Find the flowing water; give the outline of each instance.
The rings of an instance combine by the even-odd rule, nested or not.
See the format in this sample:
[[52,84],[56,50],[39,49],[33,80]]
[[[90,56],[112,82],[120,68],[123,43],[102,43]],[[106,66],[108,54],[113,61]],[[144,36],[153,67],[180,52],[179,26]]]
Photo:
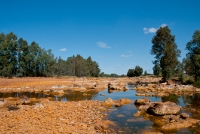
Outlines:
[[[140,133],[144,130],[147,130],[155,132],[159,132],[158,126],[152,122],[149,118],[144,115],[137,117],[135,117],[132,115],[138,111],[134,104],[133,105],[134,100],[138,99],[139,98],[145,98],[142,96],[135,96],[136,92],[135,90],[132,90],[134,86],[132,85],[128,85],[126,86],[130,89],[125,92],[124,91],[116,92],[109,93],[108,90],[100,91],[102,92],[97,92],[93,91],[87,92],[87,96],[83,95],[84,93],[82,92],[66,91],[65,95],[60,97],[52,95],[47,95],[40,93],[31,93],[27,92],[23,93],[0,93],[0,98],[16,97],[25,96],[38,99],[39,98],[46,98],[50,99],[54,101],[65,101],[63,102],[70,101],[91,100],[100,100],[104,101],[106,98],[110,98],[114,100],[118,100],[121,98],[127,98],[133,100],[132,104],[125,105],[121,107],[114,107],[109,108],[108,117],[106,117],[110,120],[115,122],[119,127],[116,128],[119,133],[124,133],[129,134]],[[200,119],[200,94],[196,94],[192,96],[177,96],[172,94],[166,97],[146,97],[150,99],[151,99],[152,102],[160,101],[164,102],[169,101],[174,102],[179,105],[187,109],[186,111],[182,110],[182,112],[184,112],[188,113],[191,117],[196,119]],[[175,133],[180,134],[184,133],[191,134],[200,132],[200,128],[196,127],[192,127],[192,128],[181,129],[177,131],[169,132],[163,132],[166,133]],[[104,96],[100,95],[102,94],[106,96]]]

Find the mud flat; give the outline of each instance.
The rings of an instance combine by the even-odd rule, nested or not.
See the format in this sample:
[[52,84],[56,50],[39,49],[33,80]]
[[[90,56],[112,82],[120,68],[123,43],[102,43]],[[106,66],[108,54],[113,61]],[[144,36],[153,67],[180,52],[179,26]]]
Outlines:
[[88,134],[88,132],[92,134],[99,133],[114,133],[114,130],[110,130],[114,124],[110,121],[106,120],[106,109],[103,105],[103,102],[94,100],[92,101],[82,101],[72,102],[74,101],[66,102],[60,102],[50,101],[44,98],[41,102],[34,105],[33,106],[21,105],[20,109],[13,111],[14,110],[6,111],[0,111],[0,133],[27,133],[31,134],[46,133],[62,133],[66,134],[67,133],[80,134],[80,133],[84,134]]

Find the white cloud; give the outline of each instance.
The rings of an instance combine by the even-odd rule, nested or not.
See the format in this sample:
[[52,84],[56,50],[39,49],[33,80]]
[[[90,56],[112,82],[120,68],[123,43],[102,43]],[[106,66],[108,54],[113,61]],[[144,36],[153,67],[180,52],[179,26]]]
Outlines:
[[123,55],[122,53],[121,57],[127,58],[133,56],[131,55]]
[[58,50],[63,52],[66,51],[68,50],[66,48],[61,48],[63,49]]
[[[159,28],[155,28],[151,27],[153,28],[148,28],[144,27],[143,30],[145,34],[151,33],[155,33],[158,29]],[[165,24],[163,24],[159,27],[164,27],[168,25],[164,23]]]
[[102,48],[112,48],[106,44],[107,43],[101,42],[97,42],[97,45]]
[[163,24],[159,27],[163,27],[167,26],[167,24]]

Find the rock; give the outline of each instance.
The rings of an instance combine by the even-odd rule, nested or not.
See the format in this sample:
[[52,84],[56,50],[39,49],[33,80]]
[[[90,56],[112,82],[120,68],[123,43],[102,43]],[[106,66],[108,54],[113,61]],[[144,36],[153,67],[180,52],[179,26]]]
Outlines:
[[131,100],[126,98],[120,98],[119,101],[119,103],[123,105],[126,104],[130,104],[131,102]]
[[52,93],[53,95],[58,96],[62,96],[66,93],[62,90],[54,90]]
[[29,104],[31,103],[30,98],[26,97],[28,96],[23,95],[22,96],[21,95],[17,101],[16,99],[16,105],[21,105],[24,104],[22,105],[26,104],[24,105]]
[[152,103],[151,105],[147,110],[148,113],[155,115],[165,115],[176,114],[181,110],[181,106],[178,106],[176,103],[172,102],[154,102],[156,103]]
[[35,93],[39,93],[43,91],[40,89],[34,89],[34,90]]
[[150,99],[146,98],[143,98],[135,100],[134,104],[137,105],[145,105],[143,104],[151,102]]
[[148,84],[148,86],[147,84],[148,88],[156,88],[157,86],[157,84]]
[[107,98],[104,102],[105,105],[107,106],[111,106],[115,104],[116,102],[110,98]]
[[43,93],[47,95],[48,95],[52,92],[48,89],[44,90],[43,89]]
[[115,102],[115,107],[121,107],[123,105],[121,103],[117,102],[116,104]]
[[199,120],[188,118],[185,120],[181,120],[177,122],[170,123],[166,124],[161,127],[161,130],[165,131],[176,130],[183,128],[187,128],[199,122]]
[[138,111],[134,114],[132,115],[135,117],[139,117],[141,115],[141,111]]
[[174,81],[170,80],[167,80],[167,85],[174,85]]
[[87,93],[83,93],[83,96],[87,96],[88,94]]
[[100,94],[100,96],[105,96],[105,94]]
[[3,107],[5,103],[4,101],[0,101],[0,107]]
[[184,119],[189,118],[189,115],[186,113],[181,113],[180,116],[183,120]]
[[156,96],[162,97],[165,96],[169,96],[169,94],[167,93],[159,92],[161,93],[156,93]]
[[42,108],[43,109],[44,108],[43,104],[39,103],[36,103],[34,107],[34,109]]
[[146,112],[149,107],[150,107],[152,103],[151,102],[147,102],[143,105],[141,105],[137,108],[141,111],[145,111]]

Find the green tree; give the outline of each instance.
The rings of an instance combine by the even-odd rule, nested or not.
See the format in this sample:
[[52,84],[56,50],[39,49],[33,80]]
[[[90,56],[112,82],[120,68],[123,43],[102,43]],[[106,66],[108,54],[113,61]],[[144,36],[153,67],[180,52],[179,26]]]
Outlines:
[[139,76],[142,75],[143,71],[143,70],[140,66],[136,66],[134,72],[135,76]]
[[159,61],[155,60],[153,63],[154,65],[153,70],[153,74],[157,76],[161,76],[162,75],[162,71],[160,66]]
[[17,61],[17,36],[11,32],[12,33],[10,33],[6,35],[3,34],[3,32],[0,36],[0,75],[6,77],[11,77],[16,73],[17,69],[17,64],[18,66]]
[[129,69],[127,73],[127,76],[130,77],[134,77],[135,75],[135,70],[133,69]]
[[152,40],[153,46],[152,44],[151,54],[154,55],[155,55],[156,60],[159,61],[160,66],[162,71],[162,75],[164,80],[165,81],[169,79],[174,75],[175,71],[175,69],[178,63],[178,59],[177,59],[180,55],[180,51],[175,43],[175,36],[172,36],[168,27],[167,26],[165,27],[161,27],[157,30],[156,34],[153,38]]
[[148,75],[147,71],[145,69],[144,74],[144,76]]
[[183,69],[183,64],[180,62],[179,61],[175,69],[175,76],[180,77],[183,75],[184,67]]
[[[190,70],[194,70],[190,72],[190,73],[194,75],[195,79],[195,80],[200,79],[200,30],[196,30],[193,35],[192,38],[192,40],[188,42],[186,46],[186,50],[188,50],[187,56],[186,54],[188,60],[186,61],[189,62],[190,67],[189,65]],[[187,62],[186,64],[188,65]]]
[[186,74],[191,75],[195,74],[194,73],[194,71],[191,66],[191,61],[189,56],[185,58],[183,58],[182,62],[183,70],[184,70]]
[[71,56],[73,57],[68,57],[68,58],[66,62],[66,65],[67,69],[66,67],[67,73],[65,73],[69,76],[75,76],[75,56]]
[[29,47],[27,41],[23,40],[23,38],[20,38],[17,43],[17,55],[18,61],[17,59],[18,63],[18,66],[16,76],[19,77],[26,76],[30,75],[28,73],[28,64],[27,66],[28,61]]

